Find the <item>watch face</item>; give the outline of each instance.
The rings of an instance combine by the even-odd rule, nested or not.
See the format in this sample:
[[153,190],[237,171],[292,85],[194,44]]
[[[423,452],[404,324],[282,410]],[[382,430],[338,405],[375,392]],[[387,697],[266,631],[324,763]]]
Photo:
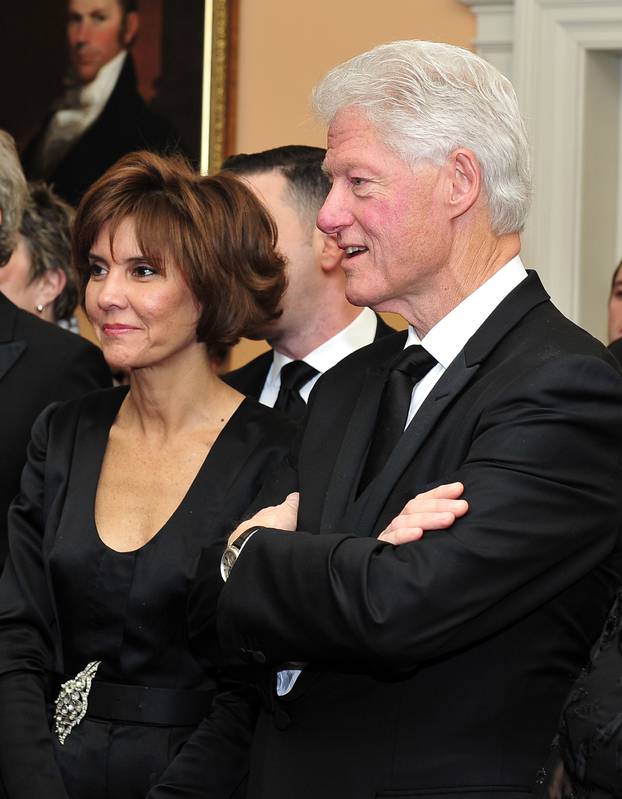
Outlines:
[[238,556],[238,550],[228,545],[223,554],[221,560],[221,574],[225,581],[228,577],[230,572]]

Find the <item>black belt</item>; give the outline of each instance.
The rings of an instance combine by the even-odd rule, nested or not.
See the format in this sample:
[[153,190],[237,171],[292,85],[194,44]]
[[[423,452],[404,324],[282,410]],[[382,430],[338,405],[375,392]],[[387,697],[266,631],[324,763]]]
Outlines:
[[[168,726],[195,726],[209,713],[216,690],[212,689],[198,691],[179,689],[168,689],[145,686],[108,683],[94,679],[88,696],[87,717],[93,717],[105,720]],[[53,698],[58,695],[61,684],[71,678],[63,675],[53,674],[51,681]]]

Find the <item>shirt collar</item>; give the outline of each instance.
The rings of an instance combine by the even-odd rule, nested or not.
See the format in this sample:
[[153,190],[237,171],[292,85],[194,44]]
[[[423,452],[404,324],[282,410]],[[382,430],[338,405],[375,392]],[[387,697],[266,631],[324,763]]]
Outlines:
[[116,84],[124,64],[127,54],[127,50],[122,50],[112,59],[101,67],[97,75],[94,80],[82,87],[80,94],[81,102],[84,106],[99,105],[103,106],[108,100]]
[[519,256],[515,256],[507,263],[444,317],[421,339],[411,325],[405,346],[420,344],[446,369],[472,336],[506,296],[528,275]]
[[[377,320],[375,313],[369,308],[364,308],[361,312],[349,325],[334,336],[306,355],[302,360],[317,369],[319,373],[324,373],[354,351],[372,342],[376,334]],[[279,377],[282,367],[294,359],[273,350],[273,360],[266,382],[271,383],[281,379]]]

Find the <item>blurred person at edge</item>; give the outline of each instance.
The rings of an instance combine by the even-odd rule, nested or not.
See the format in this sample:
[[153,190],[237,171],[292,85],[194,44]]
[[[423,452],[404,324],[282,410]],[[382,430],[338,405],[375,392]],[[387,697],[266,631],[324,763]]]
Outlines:
[[76,282],[71,263],[71,231],[74,215],[73,208],[63,201],[43,182],[28,184],[29,197],[22,218],[16,246],[9,260],[0,273],[0,291],[20,308],[37,314],[46,321],[53,322],[79,333],[77,321],[73,315],[78,301]]
[[372,309],[353,306],[345,297],[345,276],[342,269],[343,253],[335,239],[316,228],[317,215],[330,189],[330,183],[322,167],[326,149],[302,145],[288,145],[256,153],[235,155],[226,159],[222,167],[243,177],[269,210],[277,225],[279,250],[285,257],[288,283],[281,305],[282,314],[257,335],[267,340],[273,349],[225,376],[225,381],[243,393],[256,397],[264,404],[282,410],[294,418],[304,415],[311,390],[321,375],[352,352],[393,331]]
[[0,132],[0,571],[7,553],[7,510],[19,487],[19,480],[26,458],[26,451],[32,425],[41,411],[51,402],[80,396],[95,389],[112,385],[110,372],[99,349],[84,339],[37,318],[34,314],[17,307],[2,291],[5,269],[14,270],[10,265],[13,253],[19,246],[23,211],[30,207],[27,187],[12,138],[4,130]]
[[609,349],[619,362],[622,363],[622,260],[614,272],[612,279],[611,288],[608,305],[608,337]]
[[124,155],[132,151],[146,149],[162,153],[180,149],[179,137],[170,121],[157,114],[146,104],[137,87],[136,73],[131,48],[139,30],[140,20],[137,0],[67,0],[67,43],[70,66],[63,95],[57,99],[40,128],[26,148],[23,155],[24,170],[29,179],[45,179],[61,197],[73,205],[77,204],[86,189],[108,168]]

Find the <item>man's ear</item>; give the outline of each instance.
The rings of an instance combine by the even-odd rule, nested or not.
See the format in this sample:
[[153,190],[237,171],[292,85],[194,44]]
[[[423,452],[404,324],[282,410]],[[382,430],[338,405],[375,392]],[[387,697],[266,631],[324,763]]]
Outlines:
[[338,246],[335,237],[330,235],[325,234],[318,230],[315,231],[321,238],[320,266],[324,272],[330,272],[340,266],[343,258],[343,251]]
[[480,165],[474,153],[470,149],[462,148],[451,153],[447,165],[450,171],[450,179],[451,183],[449,203],[453,218],[460,216],[470,209],[480,196],[482,178]]
[[133,41],[138,33],[139,25],[139,17],[138,12],[132,11],[127,13],[123,24],[122,41],[124,47],[128,47]]

